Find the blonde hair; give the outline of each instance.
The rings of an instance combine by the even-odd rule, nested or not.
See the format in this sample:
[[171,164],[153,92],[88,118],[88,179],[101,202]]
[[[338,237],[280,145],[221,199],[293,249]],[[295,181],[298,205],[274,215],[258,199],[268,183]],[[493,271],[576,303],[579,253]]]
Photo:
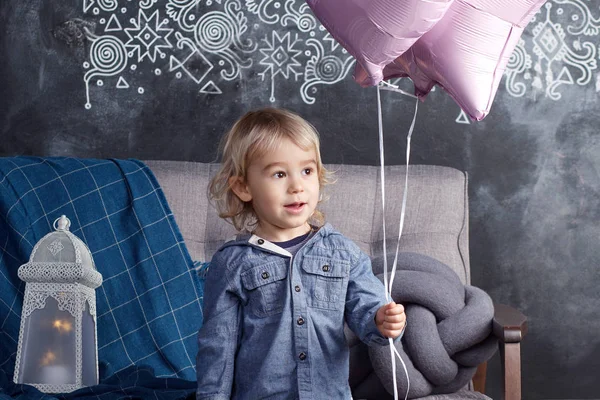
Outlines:
[[[283,109],[266,108],[248,112],[235,122],[233,126],[221,140],[220,152],[222,156],[220,169],[210,183],[209,190],[209,197],[215,204],[220,216],[232,224],[239,232],[256,224],[257,218],[253,208],[251,202],[242,202],[230,187],[230,177],[240,177],[246,180],[248,167],[255,160],[276,149],[283,139],[289,139],[303,150],[314,149],[316,154],[317,170],[320,188],[331,182],[331,173],[325,169],[321,161],[319,136],[316,130],[311,124],[295,113]],[[324,222],[324,214],[316,209],[311,218],[312,223],[320,227]]]

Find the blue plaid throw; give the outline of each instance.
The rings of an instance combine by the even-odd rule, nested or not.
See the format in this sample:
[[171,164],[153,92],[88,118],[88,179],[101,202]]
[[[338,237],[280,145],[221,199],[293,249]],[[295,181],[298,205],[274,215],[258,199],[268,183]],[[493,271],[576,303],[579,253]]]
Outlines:
[[96,291],[97,303],[98,352],[101,385],[80,390],[78,397],[109,398],[127,396],[146,398],[140,388],[144,386],[152,388],[152,398],[183,398],[192,394],[195,387],[196,334],[202,322],[202,284],[162,191],[153,174],[145,164],[136,160],[107,160],[64,158],[11,157],[0,159],[0,385],[0,395],[19,396],[26,393],[25,398],[50,398],[25,385],[12,385],[25,283],[16,276],[19,266],[27,262],[35,243],[52,230],[53,222],[63,214],[71,220],[71,231],[88,245],[104,282]]

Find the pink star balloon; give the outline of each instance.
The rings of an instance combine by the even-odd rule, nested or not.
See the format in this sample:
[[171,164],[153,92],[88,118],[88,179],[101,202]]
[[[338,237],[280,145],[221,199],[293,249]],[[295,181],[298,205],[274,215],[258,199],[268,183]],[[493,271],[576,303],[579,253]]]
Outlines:
[[[406,51],[402,55],[386,65],[383,71],[383,79],[407,76],[413,80],[416,94],[423,99],[436,83],[447,91],[464,111],[474,120],[481,120],[488,114],[508,61],[524,29],[533,16],[546,0],[455,0],[441,19]],[[370,72],[358,63],[355,69],[355,80],[359,83],[369,82]]]
[[401,55],[415,43],[421,36],[435,25],[445,14],[453,0],[307,0],[307,3],[324,26],[337,41],[354,57],[361,71],[360,75],[354,75],[357,82],[363,86],[375,85],[382,80],[384,75],[383,71],[384,67]]

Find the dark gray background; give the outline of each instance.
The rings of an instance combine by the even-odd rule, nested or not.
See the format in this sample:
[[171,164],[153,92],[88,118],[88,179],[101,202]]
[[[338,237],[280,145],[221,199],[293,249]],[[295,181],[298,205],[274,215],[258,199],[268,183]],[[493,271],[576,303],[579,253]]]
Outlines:
[[[413,138],[411,162],[452,166],[470,173],[471,247],[473,283],[487,291],[495,301],[516,306],[529,317],[530,332],[522,346],[524,399],[600,398],[600,317],[599,273],[600,205],[599,79],[597,69],[599,36],[599,0],[576,4],[574,0],[552,0],[536,16],[523,34],[522,54],[509,69],[523,85],[520,98],[507,89],[508,77],[503,79],[489,115],[482,121],[463,125],[455,121],[461,111],[453,100],[438,88],[420,106]],[[116,0],[117,8],[110,12],[110,0],[1,0],[0,11],[0,156],[24,155],[189,160],[206,162],[215,160],[218,139],[237,117],[250,108],[268,105],[290,108],[312,121],[322,135],[322,152],[325,163],[378,164],[376,89],[360,87],[352,81],[347,54],[332,45],[318,25],[302,32],[299,21],[284,21],[285,3],[309,20],[300,0],[203,1],[188,0],[196,17],[230,7],[239,25],[227,25],[242,42],[192,60],[185,68],[200,76],[207,60],[215,66],[198,84],[184,74],[180,79],[169,67],[170,56],[185,57],[186,48],[176,48],[176,32],[193,39],[195,34],[179,29],[174,18],[165,26],[173,29],[153,61],[149,53],[140,61],[135,53],[122,73],[89,79],[91,108],[86,110],[85,62],[91,62],[91,41],[81,34],[84,26],[101,36],[111,14],[126,28],[147,2]],[[382,93],[387,164],[402,164],[405,156],[405,140],[415,101],[398,93]],[[335,76],[325,74],[308,92],[314,99],[313,105],[303,100],[301,86],[311,78],[310,58],[316,51],[309,38],[324,43],[321,57],[332,56],[347,69]],[[545,22],[565,51],[552,62],[534,50],[536,37]],[[273,48],[281,42],[289,60],[280,69],[260,49]],[[226,69],[230,58],[235,66],[246,63],[230,81],[220,74],[219,60]],[[488,394],[497,399],[501,382],[489,373]],[[161,20],[166,18],[166,0],[161,0],[144,12],[148,16],[159,9]],[[201,89],[210,81],[219,89],[217,94],[203,93]],[[126,80],[130,89],[116,89],[119,76]],[[126,43],[129,38],[124,31],[109,32]],[[553,82],[564,82],[554,88],[561,98],[550,97]],[[500,368],[497,356],[490,365],[491,373]],[[252,13],[252,5],[261,5],[263,14]],[[410,80],[399,81],[400,86],[410,89]]]

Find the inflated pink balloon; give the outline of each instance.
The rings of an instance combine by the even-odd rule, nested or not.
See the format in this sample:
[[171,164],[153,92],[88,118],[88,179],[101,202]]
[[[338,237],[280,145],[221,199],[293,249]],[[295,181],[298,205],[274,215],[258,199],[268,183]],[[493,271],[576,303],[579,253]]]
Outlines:
[[355,75],[357,82],[363,86],[375,85],[383,79],[383,68],[402,54],[414,44],[422,35],[433,27],[445,14],[453,0],[306,0],[316,16],[333,37],[355,58],[360,69],[360,79]]
[[[481,120],[488,114],[507,63],[525,27],[546,0],[455,0],[443,18],[430,30],[426,33],[407,51],[394,61],[386,66],[383,72],[384,79],[403,76],[409,76],[414,82],[416,95],[424,98],[436,83],[448,92],[465,112],[473,119]],[[365,71],[360,71],[357,67],[355,78],[358,82],[370,74]]]

